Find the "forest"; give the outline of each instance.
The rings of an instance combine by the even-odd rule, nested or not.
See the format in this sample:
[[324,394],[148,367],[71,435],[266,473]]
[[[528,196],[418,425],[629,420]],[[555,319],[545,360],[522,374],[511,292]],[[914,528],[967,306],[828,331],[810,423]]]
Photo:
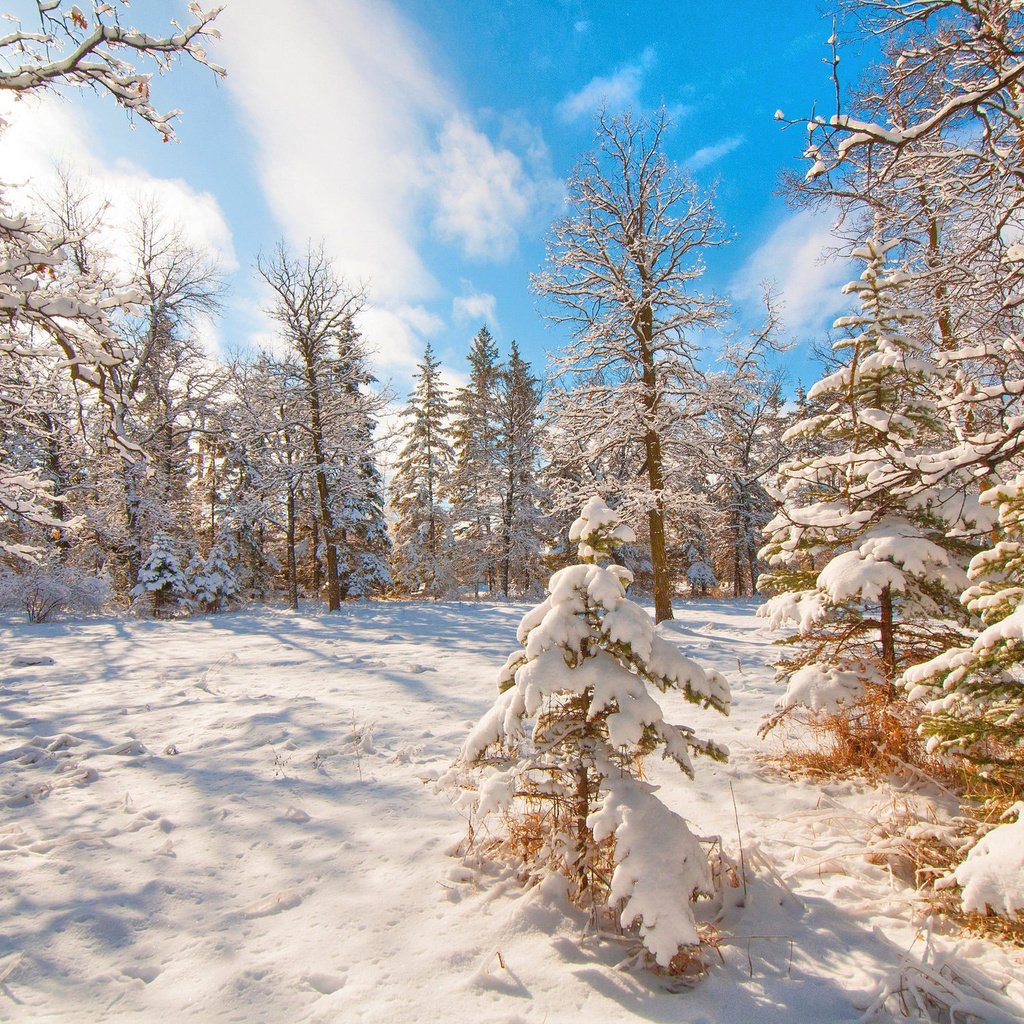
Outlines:
[[[405,395],[373,371],[374,338],[362,321],[374,291],[339,272],[326,240],[268,245],[251,269],[269,297],[275,345],[212,356],[200,333],[230,299],[221,271],[156,202],[139,203],[127,223],[109,224],[106,204],[65,167],[54,192],[0,191],[0,610],[41,627],[97,616],[164,629],[281,611],[336,619],[339,636],[375,615],[494,614],[492,602],[525,612],[493,706],[431,783],[468,817],[472,855],[474,830],[502,818],[489,858],[517,857],[531,878],[563,877],[572,906],[612,908],[653,969],[676,977],[711,971],[709,931],[690,897],[715,894],[741,863],[707,851],[647,782],[643,761],[656,750],[692,779],[730,756],[724,746],[661,717],[664,694],[725,714],[743,686],[741,655],[701,668],[665,639],[703,616],[745,614],[773,643],[765,655],[766,713],[755,723],[787,778],[917,785],[957,799],[952,824],[909,817],[892,833],[912,888],[953,927],[1019,948],[1024,897],[1024,138],[1024,14],[1016,0],[854,0],[836,13],[878,42],[878,59],[857,89],[840,91],[838,37],[830,39],[835,93],[805,118],[777,111],[804,161],[782,184],[795,207],[831,213],[835,247],[847,263],[846,310],[814,344],[821,379],[796,389],[783,370],[792,345],[776,286],[763,282],[761,324],[744,328],[705,276],[727,234],[709,190],[665,153],[672,113],[603,110],[594,120],[594,147],[580,156],[530,285],[542,314],[567,340],[537,366],[482,322],[469,343],[466,379],[454,382],[428,343]],[[223,76],[214,58],[218,11],[190,5],[190,22],[163,36],[125,27],[120,3],[68,8],[38,0],[37,27],[0,38],[0,89],[19,96],[82,86],[110,98],[146,130],[173,140],[175,119],[155,106],[160,84],[144,68],[191,60]],[[965,974],[944,991],[935,973],[916,989],[921,1020],[1012,1020],[1014,1011],[964,1002]],[[373,754],[353,717],[354,751]]]

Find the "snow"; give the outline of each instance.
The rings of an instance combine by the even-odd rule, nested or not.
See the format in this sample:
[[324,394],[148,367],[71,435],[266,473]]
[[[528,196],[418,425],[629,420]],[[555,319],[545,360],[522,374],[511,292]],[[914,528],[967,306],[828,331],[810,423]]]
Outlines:
[[841,670],[827,664],[813,663],[796,670],[789,678],[786,692],[779,703],[780,708],[804,706],[814,711],[835,712],[843,706],[852,704],[864,697],[865,689],[861,674],[851,671]]
[[953,872],[953,880],[962,887],[962,902],[964,909],[984,914],[989,910],[1010,917],[1024,912],[1024,803],[1018,802],[1010,811],[1016,814],[1016,820],[999,825],[987,834],[971,849],[966,858]]
[[[458,808],[422,783],[450,765],[469,729],[494,701],[494,678],[512,648],[525,605],[359,603],[330,616],[268,610],[164,621],[101,618],[36,625],[0,618],[0,802],[0,1019],[21,1022],[253,1021],[326,1022],[612,1022],[661,1020],[730,1024],[855,1023],[876,1003],[878,1024],[894,1019],[907,978],[955,989],[982,1021],[1012,1021],[1024,1018],[1024,972],[1017,954],[975,939],[919,938],[923,915],[913,916],[914,897],[892,864],[866,855],[888,808],[906,796],[849,781],[825,785],[780,777],[759,762],[758,726],[778,696],[769,665],[777,655],[752,603],[703,600],[681,604],[658,636],[729,678],[734,699],[729,719],[695,707],[671,691],[662,698],[667,718],[697,717],[732,749],[728,765],[704,760],[693,782],[670,763],[650,759],[646,774],[669,809],[720,841],[737,864],[742,836],[746,886],[728,886],[717,912],[722,958],[693,990],[670,992],[669,980],[623,966],[630,950],[590,932],[587,914],[569,906],[558,878],[524,890],[511,869],[452,857],[466,826]],[[622,815],[622,871],[642,853]],[[649,919],[656,920],[657,892],[633,892]],[[921,817],[943,813],[943,805],[927,803]]]

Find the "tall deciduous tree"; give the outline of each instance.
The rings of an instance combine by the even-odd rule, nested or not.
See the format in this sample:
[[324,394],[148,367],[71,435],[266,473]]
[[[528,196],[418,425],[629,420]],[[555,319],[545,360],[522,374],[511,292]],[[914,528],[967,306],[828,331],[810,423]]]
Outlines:
[[[119,393],[120,339],[112,318],[135,298],[131,291],[115,289],[73,257],[80,238],[71,224],[61,230],[44,227],[39,216],[14,209],[7,193],[0,193],[0,352],[6,358],[57,361],[72,381],[97,395],[108,406],[111,434],[125,455],[138,458],[140,453],[123,435],[123,403]],[[66,9],[48,0],[37,0],[32,26],[26,30],[18,21],[0,40],[0,89],[20,96],[65,86],[88,87],[107,96],[170,139],[176,112],[162,113],[151,100],[150,73],[135,68],[134,59],[163,71],[183,55],[222,75],[224,70],[209,61],[203,43],[217,34],[212,24],[220,10],[205,12],[196,4],[188,5],[193,21],[166,35],[155,35],[136,27],[126,27],[118,21],[122,2],[92,5],[88,17],[76,6]],[[38,476],[10,471],[4,452],[0,452],[0,504],[16,517],[45,515],[52,502],[52,491],[41,484]]]
[[733,341],[723,354],[725,369],[714,375],[708,431],[711,477],[711,497],[718,519],[714,544],[719,582],[730,580],[734,597],[756,593],[760,564],[756,555],[761,546],[761,532],[776,510],[768,489],[780,464],[787,458],[787,447],[781,438],[791,418],[783,412],[782,377],[769,366],[769,356],[783,347],[779,338],[780,320],[769,290],[765,292],[766,317],[762,327],[743,340]]
[[337,471],[351,455],[349,427],[354,403],[360,403],[358,383],[352,389],[346,385],[353,372],[348,344],[352,336],[352,320],[363,306],[363,295],[338,277],[322,246],[308,245],[302,254],[291,254],[281,243],[270,257],[259,256],[256,270],[275,293],[275,301],[270,311],[291,351],[295,362],[296,390],[305,412],[302,430],[311,458],[311,470],[317,497],[319,521],[325,555],[328,606],[331,611],[340,609],[339,546],[343,539],[340,513],[342,482]]
[[[549,396],[557,437],[583,447],[583,460],[598,463],[608,459],[624,464],[627,486],[620,505],[626,516],[645,515],[651,553],[656,619],[672,617],[670,576],[666,545],[667,450],[686,418],[700,412],[703,378],[696,364],[698,331],[719,324],[724,308],[718,299],[693,290],[703,271],[704,250],[720,241],[710,196],[701,194],[693,181],[668,161],[662,149],[668,122],[663,113],[651,119],[602,115],[597,124],[597,149],[585,157],[568,186],[569,215],[551,231],[547,268],[533,279],[536,290],[553,302],[552,320],[571,326],[574,340],[555,360],[556,382]],[[605,485],[604,481],[587,481],[587,489]]]

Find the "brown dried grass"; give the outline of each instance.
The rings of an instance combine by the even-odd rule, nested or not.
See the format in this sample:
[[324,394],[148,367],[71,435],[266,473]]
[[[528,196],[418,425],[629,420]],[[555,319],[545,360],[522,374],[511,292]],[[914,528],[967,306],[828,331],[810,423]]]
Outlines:
[[918,717],[907,701],[890,699],[885,687],[870,687],[862,700],[837,712],[800,714],[795,711],[786,716],[806,728],[811,743],[801,748],[790,747],[765,759],[791,774],[830,778],[857,776],[873,782],[885,781],[902,771],[931,779],[944,786],[962,785],[961,771],[942,760],[928,755],[918,729]]

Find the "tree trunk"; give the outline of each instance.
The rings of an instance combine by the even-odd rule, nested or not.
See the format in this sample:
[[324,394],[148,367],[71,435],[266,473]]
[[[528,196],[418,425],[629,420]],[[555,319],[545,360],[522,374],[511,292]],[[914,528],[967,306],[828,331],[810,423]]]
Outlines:
[[880,637],[884,673],[888,682],[887,701],[891,702],[895,697],[895,678],[896,664],[893,605],[891,588],[887,585],[882,592],[880,599],[881,608]]
[[318,521],[314,515],[311,520],[312,544],[312,587],[315,598],[319,600],[322,588],[322,569],[318,551],[319,549],[319,534]]
[[649,512],[649,534],[653,575],[653,592],[656,623],[674,618],[671,600],[671,584],[668,570],[663,498],[664,478],[661,439],[653,424],[657,401],[653,360],[647,350],[644,369],[645,399],[650,419],[644,438],[650,490],[654,496],[654,503]]
[[[649,512],[649,532],[653,578],[653,592],[656,623],[674,618],[671,600],[671,583],[668,569],[663,499],[664,477],[661,439],[656,426],[659,401],[658,384],[653,347],[654,327],[653,310],[648,300],[641,308],[634,323],[634,329],[639,346],[640,361],[642,369],[643,397],[646,419],[644,442],[648,473],[648,482],[655,502]],[[641,262],[638,266],[645,290],[649,287],[649,272]]]
[[338,565],[335,532],[325,465],[319,384],[316,378],[312,356],[306,352],[306,380],[310,413],[310,436],[316,468],[314,475],[319,502],[321,523],[323,528],[327,583],[328,609],[333,612],[340,608],[340,591],[338,577]]
[[298,610],[298,591],[297,570],[295,549],[296,543],[295,498],[294,487],[290,482],[288,486],[286,509],[287,521],[286,525],[287,533],[286,539],[287,547],[287,565],[289,592],[289,609]]

